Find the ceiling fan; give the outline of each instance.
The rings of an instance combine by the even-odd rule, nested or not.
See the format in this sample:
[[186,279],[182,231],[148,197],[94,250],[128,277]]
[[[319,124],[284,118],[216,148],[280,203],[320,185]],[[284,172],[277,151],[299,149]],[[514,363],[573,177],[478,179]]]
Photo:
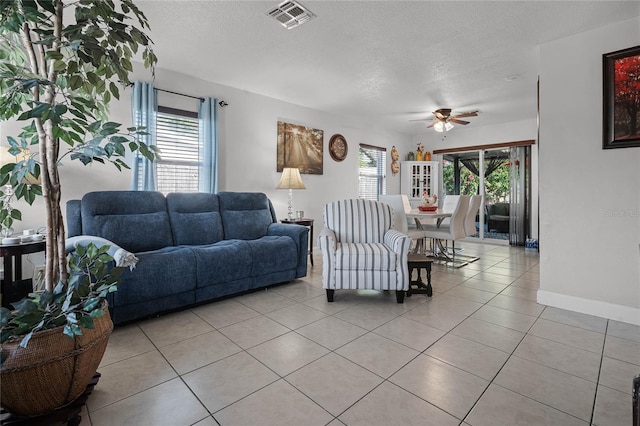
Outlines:
[[427,128],[433,127],[436,132],[443,132],[451,130],[454,126],[452,123],[463,125],[469,124],[469,121],[460,120],[460,118],[473,117],[478,115],[478,110],[451,115],[452,110],[449,108],[441,108],[433,112],[434,118],[423,119],[419,120],[411,120],[414,121],[434,120]]

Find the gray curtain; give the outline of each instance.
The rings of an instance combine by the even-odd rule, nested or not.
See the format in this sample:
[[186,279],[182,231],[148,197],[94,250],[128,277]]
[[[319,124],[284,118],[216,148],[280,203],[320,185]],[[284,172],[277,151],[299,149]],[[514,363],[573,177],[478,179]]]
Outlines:
[[[485,170],[484,177],[486,178],[491,175],[494,171],[504,163],[504,159],[495,158],[490,160],[485,160]],[[467,167],[469,171],[478,176],[480,175],[479,168],[479,160],[469,159],[461,159],[462,164]]]
[[528,155],[529,147],[512,147],[510,150],[510,227],[509,240],[511,245],[524,245],[527,236],[528,222],[527,212],[529,188],[528,169],[527,165],[529,161]]

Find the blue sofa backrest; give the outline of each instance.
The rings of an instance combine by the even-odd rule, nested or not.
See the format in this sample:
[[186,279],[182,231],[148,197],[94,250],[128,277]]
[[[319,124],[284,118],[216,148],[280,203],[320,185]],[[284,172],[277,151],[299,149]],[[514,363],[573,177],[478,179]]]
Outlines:
[[269,225],[277,221],[271,203],[265,194],[261,193],[237,192],[220,192],[218,195],[220,203],[220,213],[221,213],[225,239],[235,239],[248,240],[257,239],[266,235]]
[[164,195],[159,192],[137,191],[100,191],[85,194],[82,199],[80,216],[82,234],[103,237],[131,252],[140,252],[154,250],[173,245],[172,231]]
[[219,210],[219,200],[217,195],[206,193],[169,193],[166,197],[167,206],[171,225],[173,233],[173,238],[176,245],[196,245],[211,244],[222,240],[224,236],[223,232],[221,216]]

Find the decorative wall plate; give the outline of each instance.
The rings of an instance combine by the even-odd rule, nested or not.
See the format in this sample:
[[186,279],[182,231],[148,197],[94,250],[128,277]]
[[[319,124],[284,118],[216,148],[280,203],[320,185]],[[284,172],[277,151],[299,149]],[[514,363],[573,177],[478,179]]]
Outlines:
[[331,138],[329,144],[329,152],[333,160],[338,162],[342,161],[346,158],[348,151],[348,147],[346,139],[342,135],[338,134],[334,134]]

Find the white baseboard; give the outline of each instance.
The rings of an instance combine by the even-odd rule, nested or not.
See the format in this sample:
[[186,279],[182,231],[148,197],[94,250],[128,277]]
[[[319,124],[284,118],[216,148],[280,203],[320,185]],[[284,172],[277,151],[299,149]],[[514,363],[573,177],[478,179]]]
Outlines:
[[601,301],[588,299],[542,290],[538,290],[537,295],[537,302],[546,305],[614,320],[640,326],[640,309]]

